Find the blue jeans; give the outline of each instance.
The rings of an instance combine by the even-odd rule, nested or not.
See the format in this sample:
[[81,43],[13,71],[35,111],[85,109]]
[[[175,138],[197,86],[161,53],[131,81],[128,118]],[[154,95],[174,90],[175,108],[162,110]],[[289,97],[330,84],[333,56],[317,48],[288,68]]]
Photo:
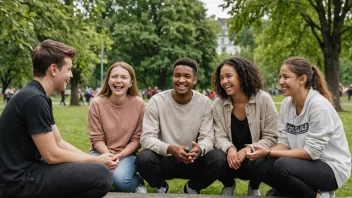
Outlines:
[[[144,183],[143,179],[137,174],[136,173],[135,160],[136,156],[129,156],[120,160],[119,164],[118,165],[113,171],[112,175],[113,185],[116,190],[120,192],[134,192],[135,190],[139,185]],[[99,152],[95,151],[91,151],[90,154],[95,156],[99,156],[100,154]]]

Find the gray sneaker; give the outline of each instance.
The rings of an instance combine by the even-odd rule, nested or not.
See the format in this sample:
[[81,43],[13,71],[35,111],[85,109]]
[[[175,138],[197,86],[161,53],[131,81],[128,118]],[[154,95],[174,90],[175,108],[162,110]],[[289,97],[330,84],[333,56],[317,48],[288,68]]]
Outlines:
[[234,191],[236,187],[236,183],[235,180],[233,186],[227,187],[224,186],[222,190],[221,195],[234,195]]
[[188,182],[184,185],[183,190],[183,192],[181,193],[186,194],[200,194],[200,191],[199,190],[195,190],[191,188],[188,186]]
[[273,188],[268,191],[267,192],[265,196],[272,196],[276,193],[276,189]]
[[135,189],[135,193],[147,193],[147,191],[146,187],[142,184],[141,184]]
[[169,193],[169,186],[166,182],[166,186],[162,186],[162,187],[156,189],[156,193],[162,194]]
[[250,196],[261,196],[260,190],[258,189],[252,189],[249,183],[248,184],[248,189],[247,194]]

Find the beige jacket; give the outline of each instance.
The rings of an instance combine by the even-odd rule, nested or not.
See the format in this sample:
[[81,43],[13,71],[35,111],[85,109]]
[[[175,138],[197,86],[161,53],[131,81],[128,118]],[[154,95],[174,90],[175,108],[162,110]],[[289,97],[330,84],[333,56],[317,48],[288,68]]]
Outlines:
[[[270,95],[266,92],[260,90],[256,95],[251,97],[245,109],[247,116],[249,126],[253,145],[258,144],[263,146],[267,148],[271,148],[277,144],[278,132],[278,115],[277,110],[273,101]],[[232,103],[231,98],[224,100],[217,98],[215,99],[212,109],[214,119],[215,139],[215,148],[221,150],[226,153],[229,147],[235,147],[232,142],[231,131],[231,116],[233,107]]]

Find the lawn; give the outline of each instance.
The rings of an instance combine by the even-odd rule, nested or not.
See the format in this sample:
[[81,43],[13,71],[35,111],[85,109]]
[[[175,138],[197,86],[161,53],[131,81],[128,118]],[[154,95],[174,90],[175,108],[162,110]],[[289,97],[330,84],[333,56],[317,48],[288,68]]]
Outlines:
[[[64,139],[72,144],[78,148],[84,151],[88,152],[90,146],[88,138],[87,129],[87,120],[88,106],[73,106],[75,107],[67,106],[64,107],[54,103],[54,116],[58,127]],[[349,145],[350,153],[352,150],[352,106],[347,105],[343,105],[344,112],[340,112],[339,114],[343,122],[345,130]],[[347,196],[352,196],[352,179],[350,178],[349,180],[343,187],[336,191],[336,195],[340,197]],[[185,180],[176,179],[168,181],[170,188],[172,193],[180,193],[183,186],[186,182]],[[221,194],[222,184],[217,181],[210,186],[206,189],[201,191],[202,194]],[[246,195],[247,191],[247,181],[236,180],[237,184],[237,195]],[[266,184],[261,184],[261,193],[264,195],[269,188]],[[281,102],[284,97],[282,96],[274,96],[273,99],[277,102]],[[352,103],[348,101],[346,95],[341,100],[342,103]],[[2,100],[0,103],[0,111],[1,113],[5,105]],[[58,98],[52,98],[55,103],[61,100]],[[147,185],[149,192],[154,192],[154,189],[152,189]],[[66,104],[69,104],[69,98],[66,99]],[[281,107],[277,104],[278,109]]]

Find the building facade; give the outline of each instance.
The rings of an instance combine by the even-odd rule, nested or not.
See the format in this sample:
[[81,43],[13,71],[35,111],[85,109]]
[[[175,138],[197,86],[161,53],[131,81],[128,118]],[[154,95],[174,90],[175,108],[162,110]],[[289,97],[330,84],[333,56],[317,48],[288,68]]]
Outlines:
[[221,55],[222,54],[226,53],[227,54],[235,54],[240,52],[240,48],[239,46],[235,46],[233,43],[234,36],[229,35],[229,29],[227,26],[227,18],[218,18],[217,22],[218,21],[221,27],[221,31],[220,32],[217,36],[217,45],[218,43],[216,50],[217,54]]

